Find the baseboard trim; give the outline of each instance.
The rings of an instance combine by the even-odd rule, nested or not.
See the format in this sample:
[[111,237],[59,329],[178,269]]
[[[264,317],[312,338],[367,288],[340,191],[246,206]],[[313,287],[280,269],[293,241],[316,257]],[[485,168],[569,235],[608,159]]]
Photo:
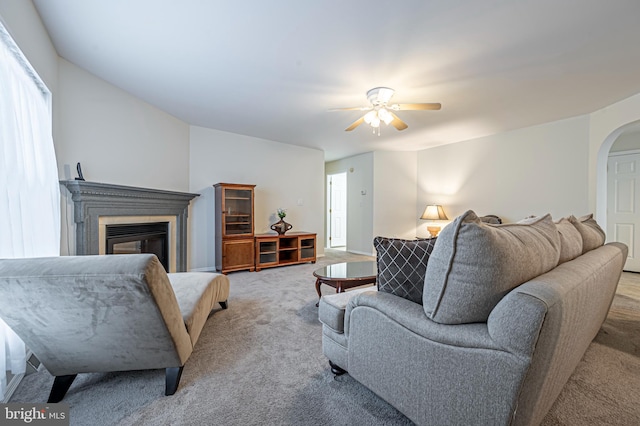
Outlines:
[[205,267],[203,268],[195,268],[189,270],[192,272],[217,272],[217,271],[215,267]]
[[369,253],[360,251],[352,250],[345,250],[350,253],[363,255],[370,256],[374,256],[374,254],[373,253]]
[[[189,270],[192,272],[217,272],[216,268],[214,267],[204,267],[202,268],[195,268]],[[320,258],[325,256],[324,252],[323,254],[319,254],[315,257]]]

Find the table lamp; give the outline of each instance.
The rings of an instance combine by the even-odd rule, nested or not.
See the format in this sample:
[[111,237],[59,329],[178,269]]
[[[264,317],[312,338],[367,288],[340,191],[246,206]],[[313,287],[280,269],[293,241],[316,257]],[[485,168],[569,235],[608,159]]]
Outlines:
[[[441,205],[427,205],[420,219],[433,221],[449,220],[445,213]],[[427,229],[431,235],[431,237],[436,237],[440,231],[441,227],[436,225],[431,226],[427,226]]]

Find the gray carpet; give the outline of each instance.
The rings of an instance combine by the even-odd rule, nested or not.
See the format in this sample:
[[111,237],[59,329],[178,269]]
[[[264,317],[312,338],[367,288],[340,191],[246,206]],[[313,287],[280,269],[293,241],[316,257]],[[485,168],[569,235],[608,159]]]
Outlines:
[[[207,323],[193,353],[185,366],[179,389],[174,396],[164,397],[164,371],[145,371],[79,375],[64,400],[70,407],[71,425],[407,425],[412,422],[347,375],[336,378],[331,374],[321,349],[321,327],[317,320],[316,296],[312,272],[320,266],[341,261],[367,259],[361,256],[331,250],[317,263],[229,274],[231,289],[228,310],[215,310]],[[636,424],[640,418],[640,339],[637,332],[640,316],[640,303],[633,299],[627,300],[618,295],[610,317],[545,420],[543,425]],[[10,402],[46,402],[53,379],[45,369],[25,377]],[[331,288],[323,287],[324,293],[333,292]]]

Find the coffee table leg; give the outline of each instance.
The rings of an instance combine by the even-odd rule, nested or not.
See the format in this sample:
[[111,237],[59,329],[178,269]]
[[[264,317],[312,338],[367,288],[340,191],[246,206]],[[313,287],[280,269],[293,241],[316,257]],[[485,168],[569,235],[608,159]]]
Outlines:
[[[320,290],[321,280],[318,278],[317,277],[315,285],[316,289],[319,299],[320,299],[322,295]],[[317,304],[316,302],[316,307],[320,306],[319,305],[319,300]]]

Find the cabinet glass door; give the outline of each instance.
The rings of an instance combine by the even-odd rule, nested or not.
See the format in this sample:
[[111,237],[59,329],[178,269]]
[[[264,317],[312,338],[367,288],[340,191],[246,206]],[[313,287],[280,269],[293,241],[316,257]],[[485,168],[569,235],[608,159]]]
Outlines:
[[300,237],[300,259],[311,259],[315,261],[315,236],[313,237]]
[[248,189],[233,189],[225,188],[223,194],[223,228],[226,236],[253,235],[252,210],[253,203],[252,198],[252,190]]

